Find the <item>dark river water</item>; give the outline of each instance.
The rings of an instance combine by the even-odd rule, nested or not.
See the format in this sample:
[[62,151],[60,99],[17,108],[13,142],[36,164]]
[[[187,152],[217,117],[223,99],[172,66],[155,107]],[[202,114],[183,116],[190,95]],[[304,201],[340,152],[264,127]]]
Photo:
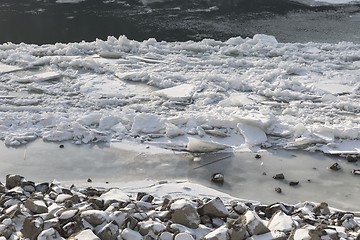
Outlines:
[[150,38],[156,38],[157,40],[174,41],[199,40],[206,38],[225,40],[233,36],[250,37],[258,33],[273,35],[281,42],[334,42],[345,41],[360,42],[360,5],[344,6],[320,6],[312,7],[287,0],[171,0],[146,4],[150,0],[125,0],[121,1],[113,0],[88,0],[77,3],[58,3],[54,0],[2,0],[0,4],[0,43],[9,42],[20,43],[20,42],[40,44],[48,43],[65,42],[93,41],[97,38],[105,39],[109,36],[116,36],[125,35],[130,39],[141,41]]

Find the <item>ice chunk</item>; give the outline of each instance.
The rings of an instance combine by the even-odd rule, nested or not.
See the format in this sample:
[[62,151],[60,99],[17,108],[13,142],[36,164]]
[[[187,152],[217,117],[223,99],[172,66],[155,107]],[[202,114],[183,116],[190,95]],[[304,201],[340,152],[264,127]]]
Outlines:
[[144,134],[152,133],[156,133],[165,128],[164,123],[162,119],[158,116],[152,114],[148,114],[144,113],[136,116],[135,117],[132,125],[131,132],[138,133],[146,133]]
[[255,34],[253,38],[254,41],[261,44],[271,47],[277,47],[278,43],[278,42],[274,36],[267,35],[261,34]]
[[237,126],[243,136],[244,136],[245,142],[246,143],[252,146],[259,145],[266,142],[267,141],[267,137],[264,131],[260,128],[256,126],[249,125],[241,123],[240,122]]
[[171,123],[167,123],[166,126],[166,136],[170,138],[173,138],[184,134],[184,131],[182,129],[175,125]]
[[249,98],[246,94],[240,93],[232,93],[234,94],[230,94],[230,96],[226,99],[223,100],[219,102],[219,105],[224,106],[236,106],[251,105],[255,103],[255,101]]
[[39,82],[53,80],[58,79],[62,76],[58,73],[54,72],[43,72],[45,73],[40,73],[30,76],[29,76],[22,78],[17,79],[17,82],[24,83]]
[[229,146],[222,144],[219,143],[206,141],[193,138],[189,138],[189,141],[187,145],[187,149],[189,152],[198,153],[213,152],[223,150],[229,148]]
[[335,154],[333,155],[347,154],[351,154],[360,155],[360,140],[347,140],[340,142],[326,145],[321,147],[321,149],[324,153]]
[[354,88],[355,87],[339,83],[334,83],[322,82],[318,82],[320,83],[315,83],[314,86],[325,91],[335,95],[346,93],[350,93],[353,92]]
[[312,134],[322,140],[328,143],[333,142],[335,137],[334,134],[333,129],[326,127],[320,126],[313,129]]
[[22,68],[16,66],[8,65],[0,63],[0,74],[12,72],[22,70]]
[[184,84],[169,88],[168,88],[153,92],[154,95],[159,96],[172,100],[180,100],[184,101],[185,100],[189,100],[192,96],[194,92],[195,86],[192,84]]
[[43,137],[44,140],[49,141],[64,141],[73,139],[73,133],[69,131],[65,130],[64,131],[58,130],[50,130],[52,131],[48,131],[44,132]]

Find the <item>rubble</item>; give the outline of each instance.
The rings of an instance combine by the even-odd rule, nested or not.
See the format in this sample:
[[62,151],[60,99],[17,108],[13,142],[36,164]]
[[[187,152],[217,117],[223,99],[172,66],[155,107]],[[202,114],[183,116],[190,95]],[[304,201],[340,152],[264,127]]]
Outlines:
[[0,225],[0,239],[34,239],[111,240],[119,239],[130,240],[154,239],[161,240],[231,240],[256,239],[360,239],[360,219],[358,213],[344,212],[333,209],[324,202],[319,204],[308,202],[291,205],[280,203],[264,205],[247,202],[243,200],[234,200],[227,202],[218,197],[189,199],[185,197],[170,199],[166,196],[158,197],[142,192],[131,196],[116,188],[107,189],[79,187],[67,187],[57,183],[37,185],[33,184],[34,188],[27,187],[29,182],[24,177],[16,175],[9,175],[0,197],[7,200],[1,202]]

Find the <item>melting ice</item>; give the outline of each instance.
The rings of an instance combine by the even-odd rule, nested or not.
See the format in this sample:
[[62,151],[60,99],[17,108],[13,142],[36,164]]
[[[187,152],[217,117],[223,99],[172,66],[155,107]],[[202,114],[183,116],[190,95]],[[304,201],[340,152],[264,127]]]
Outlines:
[[336,44],[320,43],[279,43],[273,36],[255,35],[252,39],[237,37],[224,42],[208,39],[198,42],[161,42],[151,39],[141,42],[129,40],[124,36],[91,42],[45,45],[14,44],[10,43],[0,45],[0,136],[8,146],[20,145],[37,138],[49,141],[61,141],[70,140],[77,144],[102,141],[109,142],[127,140],[180,150],[203,151],[231,148],[235,150],[246,149],[256,150],[261,147],[302,148],[333,153],[360,153],[360,114],[360,45],[344,42]]

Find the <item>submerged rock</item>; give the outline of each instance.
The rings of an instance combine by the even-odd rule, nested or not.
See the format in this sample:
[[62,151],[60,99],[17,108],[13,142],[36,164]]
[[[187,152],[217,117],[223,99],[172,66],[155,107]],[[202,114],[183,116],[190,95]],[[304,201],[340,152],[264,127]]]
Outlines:
[[334,163],[334,164],[330,166],[330,169],[334,171],[338,171],[342,168],[341,167],[338,163]]
[[283,173],[278,173],[280,174],[276,174],[275,176],[272,177],[277,180],[281,180],[285,179],[285,177]]
[[299,185],[299,181],[290,181],[289,184],[291,186],[295,186]]
[[315,212],[313,213],[324,215],[330,215],[331,213],[329,209],[328,204],[324,202],[320,203],[319,205],[315,206],[313,210]]
[[214,173],[212,176],[211,181],[215,183],[222,184],[224,183],[224,175],[221,173]]

